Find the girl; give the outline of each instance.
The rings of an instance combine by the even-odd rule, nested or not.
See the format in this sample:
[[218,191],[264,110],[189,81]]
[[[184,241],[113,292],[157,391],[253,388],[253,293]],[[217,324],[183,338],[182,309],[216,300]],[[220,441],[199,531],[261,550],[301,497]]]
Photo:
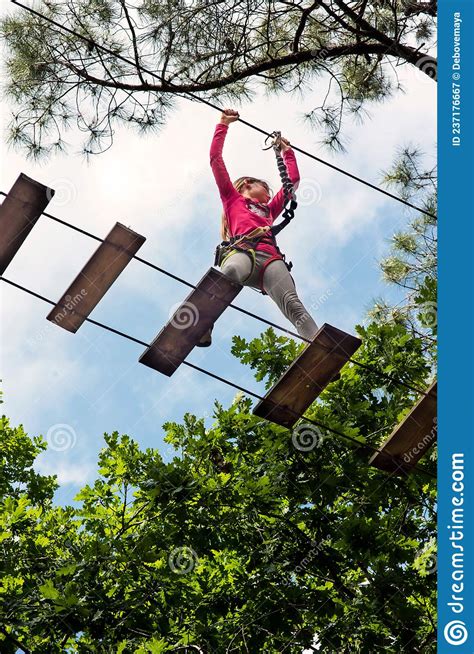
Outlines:
[[[263,236],[256,244],[250,240],[239,241],[238,249],[230,249],[220,263],[221,272],[236,282],[259,289],[274,300],[282,312],[293,324],[301,336],[312,340],[319,328],[305,308],[298,297],[293,279],[269,229],[283,209],[284,201],[283,187],[271,200],[268,184],[262,180],[254,177],[240,177],[232,184],[222,157],[223,144],[230,124],[239,119],[239,112],[226,108],[222,113],[220,121],[216,126],[210,150],[210,162],[223,205],[221,228],[221,237],[224,241],[235,235],[249,235],[258,227]],[[290,178],[296,190],[300,178],[294,152],[291,148],[289,141],[281,137],[280,148]],[[208,346],[211,342],[211,329],[202,338],[198,346]]]

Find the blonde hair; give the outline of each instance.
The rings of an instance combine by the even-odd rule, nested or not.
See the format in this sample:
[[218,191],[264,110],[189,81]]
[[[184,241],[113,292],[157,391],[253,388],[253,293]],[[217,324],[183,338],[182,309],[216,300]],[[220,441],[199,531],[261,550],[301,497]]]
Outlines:
[[[234,188],[241,194],[243,188],[249,183],[253,183],[258,182],[264,185],[268,190],[270,197],[272,192],[267,182],[258,178],[253,177],[249,176],[242,176],[235,180],[233,183]],[[221,217],[221,240],[229,240],[230,236],[231,236],[227,217],[225,211],[223,211]]]

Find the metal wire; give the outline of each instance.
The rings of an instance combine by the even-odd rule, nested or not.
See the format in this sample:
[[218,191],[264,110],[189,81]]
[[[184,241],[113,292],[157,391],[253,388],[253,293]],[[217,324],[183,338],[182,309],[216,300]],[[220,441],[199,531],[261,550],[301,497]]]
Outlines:
[[[396,467],[395,471],[391,472],[390,476],[399,471],[406,472],[406,471],[397,459],[392,455],[366,443],[362,443],[355,438],[348,435],[341,431],[328,426],[321,422],[304,416],[304,420],[338,436],[356,444],[358,449],[365,448],[377,453],[381,453],[391,458]],[[266,399],[264,397],[201,367],[183,360],[183,364],[206,375],[240,391],[261,401]],[[151,345],[143,341],[121,331],[89,318],[85,318],[85,321],[124,338],[148,348]],[[57,303],[17,283],[0,275],[0,280],[29,294],[55,307]],[[414,466],[410,468],[410,472],[416,470],[436,479],[436,477],[431,471],[419,466]],[[288,407],[287,410],[299,419],[303,417],[299,414]],[[65,305],[59,305],[66,308]]]
[[[11,0],[12,3],[41,18],[61,30],[69,33],[93,45],[99,49],[131,65],[136,66],[153,77],[160,79],[156,73],[140,66],[123,56],[95,42],[86,36],[82,35],[16,0]],[[325,161],[306,151],[292,145],[293,149],[337,171],[414,209],[431,217],[436,218],[434,214],[412,204],[406,200],[395,195],[362,179],[335,165]],[[422,395],[429,395],[425,391],[405,382],[396,379],[387,373],[375,369],[350,357],[349,361],[368,370],[377,375]],[[229,306],[266,324],[308,343],[311,341],[288,329],[274,323],[235,305],[231,304]],[[191,288],[196,289],[196,286],[177,276],[135,255],[134,258],[143,263]],[[46,216],[55,220],[99,241],[104,240],[44,212]],[[217,110],[222,111],[220,107],[186,90],[184,94]],[[269,133],[255,125],[240,118],[237,120],[270,138],[274,132]],[[170,86],[174,86],[171,82],[167,82]]]
[[[396,378],[389,374],[378,370],[367,364],[362,363],[351,357],[348,361],[360,367],[368,370],[374,374],[403,387],[425,396],[430,395],[426,391]],[[264,318],[237,305],[229,303],[229,307],[272,327],[288,334],[306,343],[311,343],[312,341],[295,332]],[[164,269],[149,261],[142,258],[137,255],[133,255],[132,258],[149,267],[191,288],[196,290],[198,287],[190,282]],[[103,239],[87,231],[44,211],[43,210],[42,215],[97,241],[103,243]],[[327,346],[320,344],[323,349],[329,351],[332,349]],[[198,289],[210,297],[212,294],[205,290]],[[0,191],[0,195],[7,196],[7,193]]]
[[[9,0],[14,4],[20,7],[53,25],[62,31],[64,31],[78,38],[116,58],[144,72],[153,77],[162,81],[161,77],[154,72],[113,51],[108,48],[97,43],[92,39],[69,28],[31,8],[23,4],[17,0]],[[413,204],[408,201],[393,194],[333,164],[326,161],[307,151],[292,145],[293,149],[324,165],[393,199],[432,218],[436,218],[436,216],[426,210]],[[176,88],[175,94],[183,94],[216,110],[222,112],[222,108],[188,91],[180,91],[178,87],[171,82],[167,81],[166,83],[171,89]],[[272,134],[263,129],[239,117],[238,121],[268,137]]]

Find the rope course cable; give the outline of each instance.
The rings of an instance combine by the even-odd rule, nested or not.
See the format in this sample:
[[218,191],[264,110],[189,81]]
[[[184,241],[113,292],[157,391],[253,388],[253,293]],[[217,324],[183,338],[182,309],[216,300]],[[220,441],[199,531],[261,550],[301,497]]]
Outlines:
[[[163,82],[162,78],[154,72],[144,67],[116,52],[104,46],[97,43],[89,37],[79,33],[63,25],[51,18],[16,0],[9,0],[14,4],[54,26],[60,30],[68,33],[82,40],[106,53]],[[360,183],[432,218],[436,218],[436,215],[426,210],[411,203],[407,200],[395,195],[364,179],[347,171],[336,165],[322,159],[313,154],[292,144],[293,149],[318,162]],[[173,92],[173,87],[179,89],[174,92],[176,95],[181,94],[206,105],[222,113],[222,108],[201,97],[189,91],[182,91],[173,83],[169,81],[165,83],[169,86],[169,92]],[[254,130],[259,132],[267,137],[272,135],[263,129],[239,117],[238,121]],[[165,88],[162,92],[167,92]]]
[[[57,28],[91,44],[97,48],[131,65],[156,78],[161,80],[157,74],[141,66],[104,46],[98,44],[88,37],[78,33],[16,0],[9,0],[14,4],[46,21]],[[308,152],[292,145],[292,148],[319,162],[408,206],[435,219],[435,215],[387,191],[328,162],[323,160]],[[374,374],[422,395],[428,395],[425,391],[407,383],[396,379],[387,373],[377,370],[350,357],[349,361],[370,371]],[[235,305],[230,304],[231,307],[264,323],[308,343],[311,342],[297,333],[274,323]],[[197,288],[193,284],[135,255],[134,258],[146,265],[192,288]],[[223,111],[220,107],[188,91],[178,91],[187,95],[191,98],[205,104],[219,111]],[[99,241],[104,240],[44,212],[45,215]],[[273,133],[269,133],[255,125],[240,118],[238,120],[247,126],[271,138]],[[169,81],[168,83],[171,87],[176,86]],[[2,196],[6,194],[1,192]]]
[[[393,383],[404,387],[415,392],[425,396],[429,395],[426,391],[394,377],[388,373],[376,369],[351,357],[348,361],[370,372]],[[300,340],[307,343],[311,343],[311,340],[307,339],[299,334],[230,302],[228,306],[244,314]],[[132,258],[145,265],[193,289],[197,289],[196,285],[137,255],[133,255]],[[105,241],[96,235],[44,211],[42,215],[60,224],[102,243]],[[201,288],[201,292],[211,296],[211,294]],[[330,351],[329,347],[319,344],[324,349]],[[0,195],[7,196],[7,193],[0,191]]]
[[[341,431],[328,426],[316,420],[303,416],[304,421],[314,425],[356,444],[358,449],[363,448],[390,456],[396,467],[395,471],[388,474],[391,476],[395,474],[400,465],[399,461],[389,453],[385,453],[372,445],[366,443],[362,443],[355,438]],[[262,396],[203,368],[187,361],[182,362],[189,367],[223,383],[259,400],[264,400]],[[124,338],[131,341],[146,347],[151,347],[149,344],[126,333],[87,317],[85,321]],[[34,297],[54,306],[57,306],[55,302],[30,289],[0,275],[0,280]],[[423,467],[416,465],[411,468],[411,472],[415,470],[433,478],[437,478],[435,474]],[[301,418],[299,414],[289,409],[295,415]],[[383,427],[388,429],[390,425]]]

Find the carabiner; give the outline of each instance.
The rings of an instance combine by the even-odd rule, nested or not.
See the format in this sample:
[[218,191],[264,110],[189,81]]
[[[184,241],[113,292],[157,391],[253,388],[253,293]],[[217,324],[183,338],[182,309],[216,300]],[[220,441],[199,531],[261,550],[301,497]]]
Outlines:
[[279,147],[280,143],[281,135],[281,131],[279,131],[275,130],[270,134],[266,136],[264,143],[268,143],[267,142],[269,138],[273,138],[274,139],[272,143],[267,147],[263,147],[262,150],[268,150],[273,147]]

